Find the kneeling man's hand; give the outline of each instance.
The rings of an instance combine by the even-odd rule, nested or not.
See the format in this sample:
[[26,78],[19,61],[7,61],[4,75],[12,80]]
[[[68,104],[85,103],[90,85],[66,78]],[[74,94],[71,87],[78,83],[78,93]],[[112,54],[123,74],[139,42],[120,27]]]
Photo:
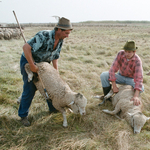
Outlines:
[[141,103],[139,99],[139,97],[134,97],[130,100],[133,101],[134,105],[138,106],[138,105],[142,104]]

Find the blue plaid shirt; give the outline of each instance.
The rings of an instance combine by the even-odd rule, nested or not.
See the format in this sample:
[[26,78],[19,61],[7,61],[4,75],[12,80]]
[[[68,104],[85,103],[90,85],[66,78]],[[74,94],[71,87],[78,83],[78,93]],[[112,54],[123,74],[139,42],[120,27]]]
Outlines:
[[[55,30],[45,30],[38,32],[34,37],[27,41],[27,42],[31,47],[32,56],[36,63],[37,62],[50,62],[55,59],[58,59],[59,57],[63,42],[63,40],[59,40],[59,42],[55,50],[53,50],[54,45],[55,41]],[[24,56],[24,53],[23,54]]]

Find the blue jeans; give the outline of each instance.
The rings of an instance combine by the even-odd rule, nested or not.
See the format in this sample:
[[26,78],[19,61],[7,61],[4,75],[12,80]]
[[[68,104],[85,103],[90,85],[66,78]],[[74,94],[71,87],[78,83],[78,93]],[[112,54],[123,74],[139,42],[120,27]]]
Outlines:
[[[130,85],[134,88],[135,87],[135,83],[133,78],[123,76],[119,73],[117,73],[115,74],[116,80],[116,84],[121,84]],[[101,81],[102,85],[102,87],[109,87],[110,85],[109,76],[109,72],[108,71],[106,72],[102,72],[100,76]],[[144,90],[144,86],[142,86],[142,93]]]
[[[28,63],[25,57],[23,56],[21,56],[20,63],[21,75],[22,73],[24,85],[23,86],[23,91],[20,104],[18,112],[18,114],[20,117],[24,117],[28,116],[29,110],[29,108],[31,104],[33,98],[37,89],[36,88],[36,87],[32,81],[28,82],[28,77],[24,67],[26,63]],[[47,101],[48,105],[50,111],[54,111],[54,109],[55,109],[50,101]]]

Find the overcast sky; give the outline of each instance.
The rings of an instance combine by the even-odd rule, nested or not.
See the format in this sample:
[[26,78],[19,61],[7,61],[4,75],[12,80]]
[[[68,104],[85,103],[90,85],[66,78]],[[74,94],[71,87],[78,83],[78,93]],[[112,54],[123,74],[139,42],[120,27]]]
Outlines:
[[14,10],[20,23],[42,23],[57,22],[55,18],[51,16],[57,16],[69,18],[71,22],[93,21],[116,20],[121,20],[119,21],[125,20],[146,21],[150,21],[150,0],[0,0],[0,23],[16,23],[16,21],[12,11]]

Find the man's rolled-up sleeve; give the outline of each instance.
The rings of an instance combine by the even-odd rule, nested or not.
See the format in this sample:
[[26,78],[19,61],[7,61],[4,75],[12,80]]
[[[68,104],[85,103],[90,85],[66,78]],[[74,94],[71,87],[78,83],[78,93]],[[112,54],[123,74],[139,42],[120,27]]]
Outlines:
[[134,78],[135,85],[134,89],[141,91],[142,91],[143,79],[143,74],[142,61],[140,60],[141,61],[137,61],[136,64]]

